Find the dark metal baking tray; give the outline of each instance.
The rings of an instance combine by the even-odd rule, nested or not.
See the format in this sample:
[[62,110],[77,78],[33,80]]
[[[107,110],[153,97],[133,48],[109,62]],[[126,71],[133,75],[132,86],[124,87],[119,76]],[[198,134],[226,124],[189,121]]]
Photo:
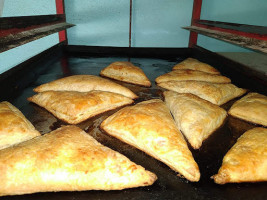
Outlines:
[[[25,115],[42,134],[44,134],[61,126],[67,124],[56,118],[46,110],[32,103],[29,103],[26,99],[34,94],[33,88],[39,85],[65,76],[77,74],[89,74],[98,75],[101,69],[105,67],[113,61],[129,60],[138,66],[142,68],[152,83],[151,89],[115,81],[133,90],[140,98],[135,101],[135,103],[154,98],[158,98],[163,99],[162,92],[165,90],[157,86],[154,82],[155,78],[160,75],[170,71],[173,65],[181,61],[187,57],[194,57],[211,64],[220,70],[222,74],[230,77],[236,86],[247,88],[251,91],[256,91],[265,94],[267,93],[265,77],[259,77],[252,73],[244,73],[246,68],[242,68],[242,74],[240,70],[242,66],[217,55],[199,48],[195,49],[181,49],[177,51],[170,49],[158,49],[158,52],[163,51],[164,56],[154,54],[155,49],[152,49],[150,56],[146,51],[145,57],[139,54],[146,49],[137,49],[128,51],[128,55],[121,53],[114,55],[108,51],[103,54],[86,53],[67,51],[67,53],[58,52],[45,57],[45,59],[40,58],[38,64],[35,63],[31,69],[28,63],[23,70],[12,74],[8,74],[7,79],[2,79],[1,92],[7,95],[2,96],[0,100],[8,100],[22,111]],[[157,174],[158,179],[152,186],[129,189],[118,191],[93,191],[71,192],[52,192],[3,197],[3,199],[75,199],[79,200],[88,199],[195,199],[267,199],[267,183],[249,183],[216,185],[210,177],[216,174],[221,164],[223,156],[231,147],[236,142],[237,138],[247,130],[257,126],[229,116],[228,116],[223,126],[216,131],[205,141],[199,150],[194,150],[190,148],[196,161],[199,165],[201,176],[200,182],[192,183],[181,177],[167,166],[137,149],[126,144],[108,135],[99,129],[100,123],[111,114],[115,113],[118,109],[96,116],[77,125],[83,129],[103,144],[125,155],[138,164]],[[222,105],[227,111],[236,99]],[[11,88],[13,92],[5,92]],[[100,49],[95,49],[95,53]],[[14,80],[11,85],[10,80]]]

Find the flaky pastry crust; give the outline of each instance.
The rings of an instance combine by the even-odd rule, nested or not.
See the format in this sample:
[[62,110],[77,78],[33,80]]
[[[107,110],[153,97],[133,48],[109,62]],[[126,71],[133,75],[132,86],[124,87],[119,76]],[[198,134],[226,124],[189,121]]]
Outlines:
[[0,149],[6,148],[12,145],[28,140],[32,138],[40,135],[40,134],[26,117],[14,106],[10,103],[6,101],[4,101],[0,103]]
[[51,90],[56,91],[69,91],[88,92],[94,90],[106,91],[111,92],[117,93],[133,99],[137,98],[138,96],[131,91],[131,90],[112,81],[98,76],[90,75],[72,75],[74,76],[70,76],[66,77],[47,83],[41,85],[35,88],[34,89],[35,92],[42,92]]
[[173,115],[177,125],[189,142],[194,149],[199,149],[201,146],[203,141],[207,138],[218,128],[222,125],[227,115],[226,111],[218,106],[213,104],[194,95],[190,94],[181,94],[171,91],[165,91],[164,94],[166,104],[171,111],[172,115]]
[[65,126],[49,133],[0,151],[0,196],[11,195],[18,195],[39,192],[64,191],[101,190],[119,190],[127,188],[151,185],[157,179],[156,175],[146,170],[141,166],[137,165],[121,154],[106,147],[97,142],[95,139],[76,126]]
[[101,128],[111,135],[143,151],[166,164],[171,168],[182,175],[190,181],[199,181],[200,177],[200,174],[198,166],[193,157],[192,154],[188,148],[187,144],[179,130],[177,128],[168,108],[165,103],[158,99],[150,100],[139,103],[133,106],[128,106],[120,110],[103,121],[101,125]]
[[220,72],[216,69],[210,65],[206,63],[200,62],[199,60],[192,58],[188,58],[177,64],[173,67],[173,70],[182,69],[189,69],[194,70],[201,71],[212,74],[220,74]]
[[244,120],[250,122],[267,126],[267,97],[264,95],[256,93],[250,93],[245,96],[233,104],[228,113],[233,116]]
[[216,83],[230,83],[231,81],[230,79],[226,77],[221,75],[213,74],[208,73],[194,70],[186,69],[181,69],[179,70],[175,70],[167,73],[160,76],[155,79],[156,83],[160,83],[168,81],[178,81],[193,80],[209,82]]
[[121,81],[125,82],[139,85],[147,87],[149,87],[151,86],[151,82],[150,81],[145,74],[142,69],[134,65],[130,62],[122,61],[118,62],[114,62],[105,68],[101,70],[100,75]]
[[212,103],[217,105],[221,105],[237,97],[241,96],[246,93],[246,89],[239,88],[236,86],[232,84],[225,84],[213,83],[201,81],[196,81],[190,80],[192,81],[171,81],[163,82],[158,84],[160,87],[180,93],[190,93],[195,95]]
[[235,145],[230,149],[224,157],[222,165],[217,174],[212,177],[217,184],[233,183],[248,182],[252,182],[267,181],[267,129],[265,128],[258,127],[249,130],[242,135],[237,141]]
[[58,118],[71,124],[76,124],[96,115],[125,105],[133,103],[133,100],[129,98],[122,95],[110,92],[100,91],[81,92],[69,91],[48,91],[39,93],[27,99],[46,109]]

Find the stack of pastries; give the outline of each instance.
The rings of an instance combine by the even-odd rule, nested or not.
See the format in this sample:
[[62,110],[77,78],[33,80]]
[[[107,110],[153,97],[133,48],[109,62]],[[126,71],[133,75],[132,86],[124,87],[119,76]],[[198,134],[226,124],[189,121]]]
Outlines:
[[[106,133],[140,150],[162,162],[183,177],[192,182],[199,182],[201,175],[200,170],[187,143],[194,149],[200,149],[204,141],[216,130],[222,126],[227,117],[227,111],[219,106],[246,93],[246,89],[239,88],[231,83],[230,79],[220,74],[218,70],[207,64],[192,58],[188,58],[174,66],[172,71],[156,78],[157,85],[168,90],[164,92],[164,102],[161,98],[147,100],[131,105],[138,96],[129,89],[113,81],[115,80],[150,88],[151,83],[142,69],[129,62],[115,62],[100,71],[101,77],[93,75],[75,75],[59,79],[39,86],[33,90],[38,93],[27,99],[46,109],[59,119],[71,124],[41,135],[19,110],[7,102],[0,103],[0,115],[5,122],[0,124],[0,196],[53,191],[110,190],[119,190],[128,188],[152,185],[157,179],[156,174],[131,161],[123,155],[101,144],[86,132],[75,125],[101,113],[120,107],[124,107],[108,117],[100,124],[100,128]],[[245,132],[224,157],[222,165],[217,174],[212,177],[217,184],[223,184],[233,182],[248,182],[267,181],[267,129],[263,127],[258,127]],[[267,97],[257,93],[250,93],[234,103],[228,112],[229,115],[260,125],[267,126]]]

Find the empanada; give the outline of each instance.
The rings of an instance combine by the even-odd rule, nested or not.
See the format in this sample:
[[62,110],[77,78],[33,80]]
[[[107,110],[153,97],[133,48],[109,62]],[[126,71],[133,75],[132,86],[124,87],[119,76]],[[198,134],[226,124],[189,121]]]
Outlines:
[[246,132],[238,139],[236,143],[227,153],[224,157],[222,165],[217,174],[213,176],[215,183],[222,184],[229,183],[252,182],[267,181],[267,129],[265,128],[257,127],[250,130]]
[[232,84],[222,84],[212,83],[201,81],[166,81],[168,82],[163,82],[158,84],[160,87],[180,93],[190,93],[195,95],[212,103],[217,105],[221,105],[235,98],[243,95],[246,91],[245,89],[239,88]]
[[127,88],[116,83],[110,80],[100,77],[92,75],[75,75],[63,78],[47,83],[43,84],[39,86],[34,89],[35,92],[42,92],[50,90],[57,91],[69,91],[88,92],[94,90],[106,91],[121,94],[127,97],[132,98],[137,98],[137,95]]
[[178,70],[175,70],[162,75],[156,78],[156,83],[159,83],[169,81],[178,81],[193,80],[209,82],[216,83],[230,83],[231,81],[230,79],[224,76],[220,75],[212,74],[204,72],[194,70],[186,69],[182,69]]
[[263,94],[254,93],[250,93],[245,96],[233,104],[228,113],[233,116],[244,120],[250,122],[267,126],[267,96],[261,95]]
[[65,126],[49,133],[6,149],[0,151],[0,196],[11,195],[18,195],[39,192],[62,191],[102,190],[119,190],[127,188],[151,185],[157,179],[156,175],[146,170],[141,166],[137,165],[121,154],[110,149],[100,144],[92,137],[76,126]]
[[17,108],[8,102],[4,101],[0,103],[0,149],[6,148],[12,145],[28,140],[32,138],[40,135],[40,134],[34,127]]
[[111,78],[117,80],[125,82],[139,85],[149,87],[151,86],[151,83],[141,68],[135,66],[130,62],[120,61],[122,62],[114,62],[105,68],[101,70],[100,75],[103,76]]
[[194,95],[190,94],[181,94],[171,91],[165,91],[164,94],[166,104],[170,110],[174,118],[179,129],[180,129],[194,149],[199,149],[201,146],[203,141],[211,135],[217,128],[221,126],[227,116],[227,112],[223,109],[218,106],[213,104]]
[[46,109],[58,118],[71,124],[76,124],[96,115],[104,112],[110,110],[114,109],[121,106],[133,103],[133,100],[129,98],[122,95],[110,92],[100,91],[81,92],[69,91],[48,91],[39,93],[27,99],[32,102],[33,102]]
[[220,72],[216,69],[210,65],[199,61],[199,60],[192,58],[188,58],[177,64],[173,67],[173,70],[182,69],[189,69],[194,70],[201,71],[212,74],[220,74]]
[[174,170],[178,172],[190,181],[198,181],[200,178],[200,174],[198,166],[193,157],[192,154],[188,148],[187,144],[179,130],[177,128],[168,108],[165,103],[158,99],[154,99],[152,100],[144,101],[133,106],[128,106],[120,110],[103,121],[100,127],[109,134],[141,150],[164,163]]

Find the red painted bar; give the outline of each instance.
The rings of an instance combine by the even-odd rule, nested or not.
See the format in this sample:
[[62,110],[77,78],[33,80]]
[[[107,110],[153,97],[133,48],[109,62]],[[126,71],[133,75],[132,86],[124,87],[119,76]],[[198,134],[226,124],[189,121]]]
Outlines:
[[[191,23],[191,26],[192,24],[193,26],[195,21],[200,19],[202,3],[202,0],[194,0],[193,7]],[[194,32],[191,31],[190,33],[189,42],[189,47],[192,47],[197,44],[197,42],[198,34]]]
[[55,0],[56,2],[56,8],[57,14],[64,14],[64,4],[63,0]]
[[[56,2],[56,8],[57,14],[64,14],[65,16],[64,5],[64,0],[55,0]],[[58,33],[59,37],[59,42],[61,42],[66,41],[67,43],[67,39],[66,30],[62,30],[64,31],[61,31]]]

